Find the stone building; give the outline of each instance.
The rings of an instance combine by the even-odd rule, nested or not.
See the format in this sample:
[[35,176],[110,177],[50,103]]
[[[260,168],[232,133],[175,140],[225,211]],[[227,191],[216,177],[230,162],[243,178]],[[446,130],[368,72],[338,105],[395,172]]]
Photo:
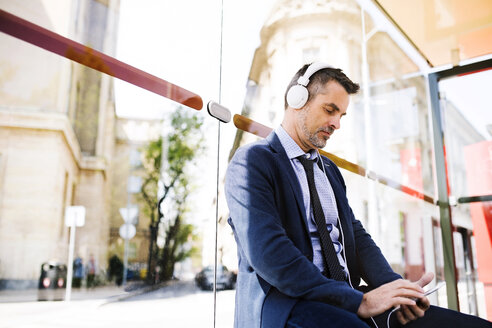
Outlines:
[[[64,214],[66,206],[81,205],[86,207],[85,226],[77,228],[75,252],[87,261],[92,253],[100,267],[105,268],[109,242],[111,181],[110,169],[113,158],[115,139],[115,114],[112,78],[4,34],[0,35],[0,288],[31,287],[36,286],[42,262],[53,259],[67,263],[69,229],[64,225]],[[61,35],[71,38],[109,55],[113,55],[115,50],[119,0],[65,1],[13,1],[1,0],[0,7],[4,10],[21,17]]]

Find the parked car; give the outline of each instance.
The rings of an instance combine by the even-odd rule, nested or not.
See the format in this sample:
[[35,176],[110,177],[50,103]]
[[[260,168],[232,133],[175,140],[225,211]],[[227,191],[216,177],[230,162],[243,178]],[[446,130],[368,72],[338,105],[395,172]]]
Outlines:
[[63,300],[65,295],[66,287],[67,268],[66,265],[55,261],[49,261],[42,264],[38,287],[38,301],[48,301]]
[[[236,273],[229,271],[226,267],[222,265],[218,265],[217,270],[217,277],[216,290],[234,289],[235,288],[237,276]],[[213,290],[214,276],[214,266],[207,266],[200,271],[195,277],[195,282],[198,287],[203,290]]]

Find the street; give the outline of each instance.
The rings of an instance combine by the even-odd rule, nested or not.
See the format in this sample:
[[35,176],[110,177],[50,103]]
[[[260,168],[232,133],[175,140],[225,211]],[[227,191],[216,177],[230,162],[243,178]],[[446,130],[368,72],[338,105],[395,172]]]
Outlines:
[[[10,296],[0,292],[0,328],[51,328],[55,327],[72,328],[91,328],[102,327],[106,328],[163,327],[181,328],[198,327],[214,327],[214,298],[212,292],[202,291],[195,286],[193,282],[174,282],[168,286],[153,291],[138,295],[124,292],[122,288],[106,287],[89,291],[76,291],[72,293],[73,300],[69,302],[60,301],[52,302],[22,301],[20,297]],[[217,292],[217,309],[216,328],[229,328],[233,326],[234,301],[235,290],[227,290]]]

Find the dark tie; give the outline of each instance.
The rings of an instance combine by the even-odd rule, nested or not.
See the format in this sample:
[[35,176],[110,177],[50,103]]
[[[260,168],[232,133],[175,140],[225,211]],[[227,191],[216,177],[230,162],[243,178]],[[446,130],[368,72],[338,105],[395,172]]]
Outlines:
[[308,159],[303,156],[296,157],[304,167],[307,177],[309,188],[311,204],[313,211],[315,222],[320,239],[321,250],[325,261],[325,271],[329,271],[329,277],[336,280],[345,281],[345,275],[343,272],[328,231],[326,227],[326,221],[316,188],[314,180],[313,161]]

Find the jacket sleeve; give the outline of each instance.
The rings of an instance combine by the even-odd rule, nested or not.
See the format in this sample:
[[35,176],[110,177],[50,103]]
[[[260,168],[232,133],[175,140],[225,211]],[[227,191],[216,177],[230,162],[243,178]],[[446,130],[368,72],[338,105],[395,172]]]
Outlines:
[[[321,274],[317,268],[294,244],[288,237],[276,206],[282,206],[286,204],[277,204],[275,193],[276,182],[274,178],[275,162],[269,150],[257,147],[258,148],[242,148],[238,150],[229,165],[226,176],[225,191],[231,219],[234,227],[237,242],[247,262],[247,270],[255,273],[271,285],[287,296],[329,303],[356,313],[362,300],[362,293],[351,288],[347,283],[328,279]],[[245,267],[246,263],[240,263],[240,270]]]

